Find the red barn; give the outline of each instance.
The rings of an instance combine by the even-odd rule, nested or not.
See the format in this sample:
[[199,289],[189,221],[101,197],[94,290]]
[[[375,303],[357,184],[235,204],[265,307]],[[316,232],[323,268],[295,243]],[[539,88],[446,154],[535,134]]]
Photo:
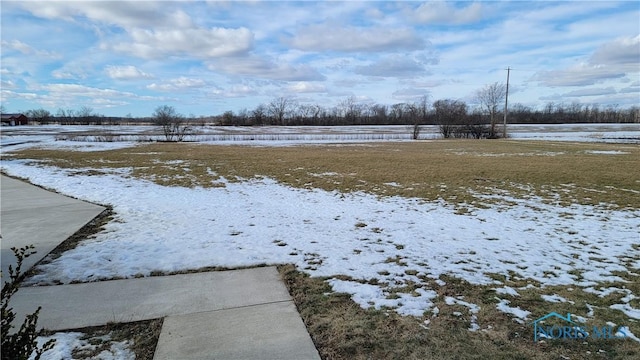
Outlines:
[[1,121],[2,125],[14,126],[21,125],[27,125],[28,123],[28,117],[27,117],[23,114],[1,114]]

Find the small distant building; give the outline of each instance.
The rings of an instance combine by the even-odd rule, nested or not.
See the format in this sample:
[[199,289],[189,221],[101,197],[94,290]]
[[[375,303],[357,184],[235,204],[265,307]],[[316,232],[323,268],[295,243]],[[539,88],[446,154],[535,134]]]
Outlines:
[[3,126],[8,126],[27,125],[29,120],[28,117],[23,114],[1,114],[1,122]]

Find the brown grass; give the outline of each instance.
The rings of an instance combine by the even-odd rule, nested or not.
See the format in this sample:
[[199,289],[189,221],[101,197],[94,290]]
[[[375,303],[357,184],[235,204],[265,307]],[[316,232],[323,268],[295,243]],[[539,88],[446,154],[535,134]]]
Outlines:
[[[486,201],[473,196],[470,191],[489,195],[506,191],[518,197],[541,196],[549,202],[591,204],[605,203],[618,207],[640,208],[640,147],[627,145],[529,141],[454,141],[382,143],[341,146],[251,147],[167,143],[146,145],[128,149],[97,152],[79,152],[59,150],[25,150],[9,154],[13,158],[32,159],[60,167],[78,169],[79,174],[99,174],[120,168],[132,168],[131,176],[170,186],[202,187],[223,186],[215,181],[222,176],[231,181],[266,176],[296,187],[312,187],[345,192],[364,191],[384,196],[396,195],[421,198],[428,200],[443,199],[454,203],[486,206]],[[592,150],[621,151],[616,155],[588,153]]]
[[[553,340],[533,343],[533,327],[529,324],[519,324],[495,308],[495,293],[490,287],[472,285],[463,280],[451,278],[443,278],[448,284],[444,286],[436,286],[439,295],[435,304],[441,310],[437,316],[426,315],[421,318],[400,316],[391,311],[369,309],[365,310],[351,300],[348,295],[332,293],[329,285],[322,278],[312,278],[298,271],[291,265],[281,266],[279,270],[321,356],[324,360],[343,359],[571,359],[637,359],[640,355],[640,345],[630,340],[601,340],[575,341]],[[446,296],[461,297],[482,307],[477,316],[481,330],[476,332],[468,331],[471,315],[466,307],[459,305],[448,306],[443,302]],[[552,311],[557,311],[554,304],[542,302],[538,296],[540,316]],[[525,293],[520,303],[537,301]],[[589,325],[603,325],[598,322]]]
[[[236,181],[264,176],[295,187],[345,191],[363,191],[382,196],[405,196],[433,200],[442,199],[458,205],[458,213],[465,214],[477,207],[490,207],[493,201],[476,195],[508,194],[518,198],[538,196],[548,202],[562,204],[592,204],[612,208],[640,208],[640,147],[628,145],[525,141],[474,141],[454,140],[416,142],[284,147],[252,147],[165,143],[144,145],[128,149],[86,153],[60,150],[27,150],[1,155],[8,158],[30,159],[37,163],[56,165],[86,175],[108,173],[118,169],[131,169],[130,176],[169,186],[203,187],[224,186],[219,180]],[[640,335],[640,322],[632,321],[620,311],[610,309],[609,305],[620,302],[622,294],[616,293],[603,297],[567,287],[541,287],[534,281],[513,276],[494,275],[503,285],[520,288],[530,284],[537,287],[519,291],[520,296],[497,295],[491,286],[472,285],[464,280],[442,276],[447,285],[440,286],[431,279],[421,279],[440,295],[434,302],[441,312],[436,318],[427,313],[423,318],[401,317],[391,311],[363,309],[343,294],[333,294],[324,279],[311,278],[285,265],[280,270],[323,359],[537,359],[588,358],[631,359],[640,358],[640,345],[632,341],[550,341],[534,343],[532,325],[515,323],[511,317],[497,310],[498,297],[511,300],[511,306],[529,310],[533,319],[552,311],[586,316],[587,304],[595,306],[595,314],[588,324],[601,326],[607,321],[629,326],[636,335]],[[640,294],[637,265],[640,255],[637,251],[626,258],[628,271],[616,274],[626,281],[598,285],[630,289],[634,295]],[[471,320],[468,309],[459,305],[450,306],[443,303],[447,295],[481,306],[477,321],[483,330],[476,332],[467,331]],[[549,303],[540,297],[544,294],[557,294],[574,303]],[[621,152],[617,154],[595,154],[592,150]],[[638,298],[629,302],[635,308],[640,308]],[[416,289],[408,287],[397,291],[409,293]],[[389,258],[390,262],[401,262],[402,258]],[[358,222],[357,228],[370,225]]]
[[[90,352],[85,349],[73,349],[73,359],[93,359],[101,352],[110,348],[112,342],[130,341],[128,348],[135,354],[135,358],[139,360],[152,360],[153,358],[162,327],[163,319],[148,320],[128,323],[112,323],[101,326],[70,330],[69,331],[84,333],[82,339],[87,341],[92,345],[96,346],[96,350]],[[42,335],[50,335],[54,332],[46,332]],[[109,340],[105,341],[103,336],[108,336]]]

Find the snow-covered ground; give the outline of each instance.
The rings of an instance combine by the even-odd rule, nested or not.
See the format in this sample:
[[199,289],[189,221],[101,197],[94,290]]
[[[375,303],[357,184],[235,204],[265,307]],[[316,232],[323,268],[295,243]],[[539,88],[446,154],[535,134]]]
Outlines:
[[[55,340],[54,347],[43,353],[42,360],[51,359],[59,360],[78,358],[74,356],[74,351],[76,356],[86,355],[91,354],[90,359],[97,360],[135,360],[135,354],[129,349],[130,341],[113,341],[109,335],[100,336],[99,338],[86,339],[84,333],[76,332],[59,332],[49,336],[37,338],[38,347],[42,347],[43,344],[50,340]],[[109,347],[97,353],[98,346],[104,343],[109,343]],[[35,354],[31,355],[30,359],[35,359]]]
[[[303,127],[285,126],[242,127],[222,126],[193,126],[193,135],[187,137],[187,141],[194,141],[219,144],[266,146],[276,146],[315,143],[340,143],[378,141],[411,141],[412,131],[409,126],[307,126]],[[0,143],[3,147],[32,146],[35,142],[45,146],[52,139],[57,138],[57,146],[73,147],[83,143],[99,148],[105,144],[115,146],[134,141],[142,141],[163,140],[163,135],[156,126],[70,126],[48,125],[39,126],[2,127],[2,135]],[[626,143],[640,144],[640,124],[515,124],[508,127],[509,137],[513,139]],[[424,125],[420,134],[420,139],[435,139],[441,137],[437,125]]]
[[[543,285],[573,285],[600,294],[609,290],[601,288],[606,282],[621,280],[614,272],[626,270],[625,264],[640,269],[639,251],[632,246],[640,242],[640,210],[612,210],[605,207],[576,205],[565,207],[548,204],[537,198],[520,199],[505,195],[494,195],[507,200],[488,209],[474,209],[461,216],[450,204],[399,197],[380,197],[363,193],[348,194],[288,187],[268,178],[237,183],[223,181],[225,187],[195,188],[165,187],[129,176],[131,169],[122,169],[107,175],[86,176],[67,170],[15,160],[2,160],[2,170],[10,175],[27,178],[32,182],[84,200],[113,206],[117,219],[107,224],[105,230],[48,264],[40,266],[41,273],[28,281],[33,284],[58,280],[64,283],[151,274],[154,270],[167,272],[211,266],[233,267],[266,264],[292,263],[313,276],[325,276],[335,291],[350,293],[355,301],[364,307],[390,307],[402,314],[420,316],[426,311],[435,311],[433,301],[437,295],[433,286],[444,283],[437,277],[447,274],[478,284],[494,284],[501,298],[518,292],[492,279],[491,274],[534,279]],[[22,136],[40,136],[39,141],[7,146],[7,150],[26,146],[73,147],[79,151],[137,145],[133,142],[102,143],[52,140],[54,135],[31,134]],[[640,294],[629,294],[612,307],[640,320],[640,310],[632,308],[629,301]],[[501,310],[527,321],[528,310],[508,306],[509,300],[503,299],[497,307]],[[411,294],[397,290],[410,284],[423,284]],[[3,145],[6,136],[15,142],[19,136],[3,132]],[[460,300],[446,300],[464,305],[474,311],[475,307]],[[629,129],[619,132],[629,136]]]

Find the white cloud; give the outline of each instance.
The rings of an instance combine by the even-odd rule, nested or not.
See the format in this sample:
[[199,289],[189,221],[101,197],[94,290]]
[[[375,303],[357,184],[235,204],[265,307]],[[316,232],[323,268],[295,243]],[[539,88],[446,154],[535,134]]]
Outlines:
[[78,21],[81,17],[109,25],[115,25],[125,28],[130,28],[146,26],[187,27],[192,25],[191,20],[183,11],[173,8],[170,2],[144,1],[31,1],[26,1],[19,4],[36,16],[48,19],[58,19],[71,22]]
[[419,88],[405,88],[392,92],[392,98],[405,102],[410,102],[418,100],[424,96],[429,96],[429,92],[423,89]]
[[76,84],[69,84],[57,83],[55,84],[49,84],[40,86],[39,89],[49,91],[50,93],[68,96],[98,97],[104,96],[107,97],[125,97],[134,95],[134,94],[111,89],[103,89]]
[[20,99],[27,100],[32,103],[36,103],[51,109],[71,107],[75,108],[84,105],[88,105],[97,108],[107,108],[119,106],[128,105],[133,101],[139,102],[146,100],[165,101],[168,99],[147,96],[143,96],[129,92],[88,86],[77,84],[54,83],[50,84],[33,86],[33,92],[14,92],[7,90],[2,90],[2,99]]
[[297,93],[319,93],[326,92],[327,90],[326,86],[322,84],[316,83],[307,82],[301,81],[303,82],[298,82],[291,84],[286,88],[288,92]]
[[11,99],[18,99],[33,100],[37,99],[38,95],[36,93],[16,92],[9,90],[7,90],[3,88],[0,92],[0,99],[3,103],[7,102]]
[[299,29],[295,35],[286,40],[294,48],[310,51],[331,51],[354,52],[373,52],[424,49],[425,41],[421,38],[410,28],[365,27],[345,26],[330,22],[321,24],[312,25]]
[[134,66],[129,65],[127,66],[116,66],[110,65],[105,68],[105,71],[109,77],[113,79],[126,80],[132,80],[139,79],[152,78],[153,76],[149,74],[142,71]]
[[259,94],[257,90],[247,85],[235,85],[231,87],[226,89],[216,88],[210,93],[215,96],[229,98],[250,96]]
[[17,86],[13,81],[9,80],[0,80],[0,88],[5,89],[13,89],[17,87]]
[[613,68],[605,66],[596,66],[584,63],[582,63],[575,66],[565,69],[538,72],[534,78],[539,81],[544,85],[549,86],[586,86],[591,85],[611,79],[621,78],[625,76],[625,72],[617,70]]
[[224,72],[229,74],[249,76],[265,79],[287,81],[309,81],[324,80],[324,76],[308,65],[294,65],[273,61],[255,56],[251,56],[241,58],[227,59],[216,61],[209,64],[209,69],[218,72]]
[[640,35],[632,37],[619,38],[613,41],[606,43],[601,46],[594,52],[589,61],[592,64],[628,65],[632,67],[630,70],[640,71]]
[[57,59],[61,58],[60,54],[43,50],[39,50],[21,41],[17,40],[8,41],[2,40],[1,43],[2,47],[6,49],[7,48],[15,50],[25,55],[34,55],[39,57],[53,59]]
[[167,82],[162,84],[158,84],[154,83],[147,86],[148,89],[160,91],[176,91],[185,90],[204,87],[206,84],[205,80],[183,77],[172,79]]
[[582,86],[591,85],[611,79],[621,79],[630,74],[636,74],[640,73],[640,35],[632,37],[619,38],[601,45],[594,51],[587,61],[566,69],[538,72],[534,79],[541,81],[544,85],[551,86]]
[[393,56],[386,57],[369,65],[356,67],[353,71],[357,74],[368,76],[383,77],[397,77],[404,78],[422,76],[427,73],[424,64],[417,60],[406,56],[395,55]]
[[191,56],[202,59],[206,59],[243,54],[250,50],[253,44],[253,34],[246,28],[231,29],[223,28],[200,29],[196,28],[182,29],[164,29],[152,30],[136,28],[129,32],[132,42],[126,41],[111,45],[114,50],[147,59],[162,59],[168,56]]
[[618,92],[612,87],[605,88],[593,88],[581,89],[568,92],[561,95],[561,96],[566,97],[574,97],[595,96],[608,95],[612,94],[616,94]]
[[97,32],[102,34],[101,26],[118,26],[125,30],[130,39],[121,39],[115,43],[105,42],[100,48],[107,50],[113,50],[148,59],[160,59],[170,56],[193,56],[199,58],[206,58],[235,55],[246,52],[253,45],[253,34],[246,28],[224,28],[220,27],[202,28],[195,25],[188,14],[178,7],[184,5],[178,2],[130,1],[101,2],[93,1],[73,1],[69,2],[26,2],[21,6],[36,16],[51,19],[59,19],[71,22],[87,22]]
[[427,74],[426,65],[436,65],[439,60],[434,54],[425,52],[417,52],[410,54],[397,54],[386,56],[372,63],[355,67],[354,72],[360,75],[380,77],[394,77],[405,78],[422,76]]
[[74,73],[60,69],[57,69],[53,71],[52,70],[51,74],[53,78],[58,79],[78,79],[85,78],[87,77],[83,75],[78,73]]
[[431,1],[421,4],[418,8],[411,11],[410,16],[415,22],[426,24],[455,24],[453,25],[473,23],[481,20],[483,13],[483,6],[479,3],[475,2],[466,6],[467,7],[458,8],[450,2],[440,1]]

